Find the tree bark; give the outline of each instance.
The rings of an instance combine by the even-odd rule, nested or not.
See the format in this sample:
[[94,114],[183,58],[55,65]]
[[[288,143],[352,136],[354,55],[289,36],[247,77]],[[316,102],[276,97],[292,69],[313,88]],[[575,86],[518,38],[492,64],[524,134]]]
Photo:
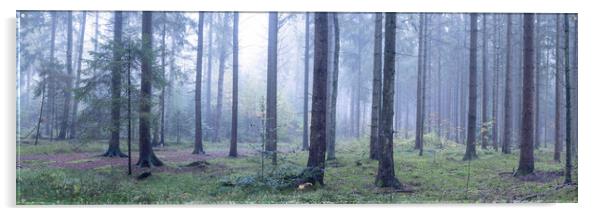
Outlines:
[[476,51],[477,47],[477,14],[472,13],[470,16],[470,33],[469,76],[469,100],[468,115],[467,136],[466,151],[463,160],[472,160],[477,158],[476,149],[476,124],[477,82],[477,78],[476,65],[477,55]]
[[66,65],[67,71],[65,79],[66,83],[64,91],[64,104],[63,109],[62,120],[60,130],[57,139],[62,140],[66,138],[67,132],[69,128],[69,120],[71,104],[72,95],[73,87],[73,77],[72,79],[73,73],[72,63],[73,45],[73,31],[72,12],[68,10],[67,15],[67,42]]
[[310,16],[309,12],[306,12],[305,21],[305,42],[304,65],[304,91],[303,96],[304,100],[303,105],[303,127],[302,150],[308,150],[309,146],[308,117],[309,112],[308,108],[309,92],[308,93],[309,85],[309,40],[310,20]]
[[228,24],[228,19],[229,17],[228,13],[224,13],[222,18],[222,33],[220,38],[219,51],[218,81],[217,92],[217,96],[216,111],[214,117],[214,125],[213,142],[221,142],[220,130],[221,132],[221,120],[223,104],[223,92],[225,69],[226,53],[227,47],[226,43],[229,33],[227,28]]
[[562,126],[561,122],[562,116],[562,107],[561,103],[562,97],[562,84],[563,86],[561,71],[562,67],[561,50],[560,46],[562,37],[561,34],[562,28],[559,13],[556,16],[556,35],[555,60],[556,64],[555,79],[555,116],[554,151],[554,161],[560,162],[560,156],[562,149],[562,139],[561,134]]
[[487,80],[488,82],[487,59],[487,54],[488,56],[487,49],[487,23],[486,25],[487,15],[482,13],[483,18],[482,31],[483,31],[482,42],[483,49],[482,52],[482,97],[481,116],[482,114],[481,121],[482,119],[481,126],[481,149],[488,149],[488,140],[489,138],[487,125],[489,120],[488,117],[488,87]]
[[195,139],[194,148],[192,154],[204,154],[203,146],[202,121],[202,106],[201,102],[202,86],[202,65],[203,43],[203,36],[204,12],[198,12],[197,42],[196,65],[195,90]]
[[565,78],[566,82],[565,87],[565,91],[566,99],[565,97],[566,105],[566,129],[565,146],[566,149],[565,178],[564,184],[572,184],[572,135],[571,126],[572,121],[571,104],[571,79],[570,74],[569,51],[569,23],[568,16],[565,12],[564,17],[564,58]]
[[423,71],[424,51],[424,28],[425,30],[424,21],[424,14],[420,14],[419,25],[419,34],[418,55],[418,59],[417,66],[418,64],[417,75],[417,91],[416,89],[417,94],[416,99],[417,97],[416,104],[416,121],[415,138],[415,142],[414,149],[418,150],[421,148],[423,140],[423,123],[424,125],[423,116],[424,118],[423,111],[423,77],[424,69]]
[[380,154],[378,151],[380,148],[379,144],[380,128],[380,123],[379,118],[381,110],[382,84],[382,42],[383,38],[382,34],[382,13],[379,12],[374,14],[375,18],[374,37],[373,65],[372,100],[371,121],[370,144],[370,159],[377,160]]
[[109,147],[103,156],[108,157],[127,157],[127,155],[121,152],[119,145],[120,143],[120,135],[121,123],[120,119],[121,115],[120,111],[121,105],[121,90],[122,68],[122,62],[123,50],[122,37],[123,15],[121,11],[117,11],[114,13],[113,48],[113,55],[111,71],[111,127],[109,128],[110,134]]
[[401,186],[399,181],[395,176],[393,153],[393,135],[394,97],[395,92],[394,88],[395,82],[395,44],[396,14],[394,13],[386,13],[385,24],[385,43],[384,52],[383,85],[382,100],[381,125],[382,127],[379,139],[381,143],[379,153],[380,153],[379,160],[378,173],[376,177],[376,185],[380,187],[387,187],[400,188]]
[[268,46],[267,82],[267,87],[266,116],[266,150],[271,157],[272,164],[277,165],[277,64],[278,28],[278,12],[269,12],[269,23]]
[[330,92],[331,94],[329,104],[330,102],[330,113],[329,117],[330,119],[328,127],[327,152],[327,160],[334,160],[336,157],[335,151],[336,139],[336,113],[337,107],[338,81],[339,65],[340,43],[340,33],[339,28],[338,17],[337,13],[332,13],[333,20],[334,36],[334,43],[333,66],[333,70],[331,76],[332,80],[331,81],[332,87]]
[[511,141],[512,110],[512,88],[511,59],[511,53],[512,43],[511,39],[512,35],[512,15],[508,13],[507,17],[506,44],[506,67],[505,80],[504,113],[504,123],[503,127],[504,135],[503,133],[502,153],[507,154],[511,153],[510,145]]
[[534,53],[533,34],[534,18],[532,13],[524,14],[523,25],[523,53],[524,63],[525,65],[523,74],[522,99],[522,111],[521,115],[522,121],[519,165],[515,175],[520,175],[518,176],[527,175],[533,173],[534,169],[533,140],[534,142],[534,93],[535,90],[534,85]]
[[327,76],[328,60],[328,26],[327,13],[321,12],[316,12],[314,16],[314,56],[313,79],[311,122],[311,126],[309,154],[306,170],[303,172],[309,172],[313,173],[312,180],[324,185],[324,175],[326,147],[326,132],[327,128],[326,121],[326,114],[327,102],[326,98],[327,84],[327,80],[323,78]]
[[152,43],[152,12],[144,11],[142,15],[142,49],[141,78],[141,83],[139,113],[139,160],[136,164],[141,167],[162,166],[163,164],[155,155],[151,145],[150,134],[151,101],[152,89],[152,78],[153,74],[152,67],[152,58],[153,60],[152,51],[153,48]]
[[234,11],[233,20],[233,36],[232,41],[233,45],[232,49],[233,55],[233,64],[232,68],[233,72],[232,97],[232,115],[230,149],[229,156],[233,157],[237,157],[237,140],[238,136],[237,132],[238,120],[238,71],[239,67],[238,58],[238,31],[239,13]]

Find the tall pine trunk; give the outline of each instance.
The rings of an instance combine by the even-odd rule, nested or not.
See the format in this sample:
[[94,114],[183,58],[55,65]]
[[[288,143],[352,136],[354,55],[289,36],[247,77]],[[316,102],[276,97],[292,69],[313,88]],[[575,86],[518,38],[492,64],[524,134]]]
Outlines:
[[194,148],[192,154],[204,154],[203,146],[202,121],[202,107],[201,103],[202,85],[202,64],[203,42],[203,36],[204,12],[198,12],[197,42],[196,65],[195,90],[195,133]]
[[375,19],[374,34],[373,69],[372,101],[371,120],[370,145],[370,159],[376,160],[380,154],[377,150],[380,149],[379,143],[380,129],[380,123],[379,118],[381,110],[382,84],[382,38],[383,40],[382,31],[382,13],[379,12],[374,14]]
[[109,147],[103,156],[110,157],[127,157],[127,155],[121,152],[119,145],[120,143],[120,134],[121,122],[120,120],[121,114],[120,110],[121,106],[121,98],[122,62],[123,51],[122,37],[123,15],[121,11],[117,11],[114,13],[113,50],[111,73],[111,125],[109,129],[110,133]]
[[277,69],[278,61],[277,63],[278,29],[278,12],[270,12],[269,17],[268,51],[267,78],[267,90],[266,97],[267,95],[266,108],[266,150],[271,157],[273,165],[277,164],[277,113]]
[[326,99],[328,81],[323,78],[327,76],[328,60],[328,26],[327,13],[321,12],[316,12],[314,16],[314,55],[312,101],[310,142],[309,151],[309,155],[306,169],[304,172],[312,174],[310,181],[318,182],[324,185],[324,174],[326,150],[326,132],[327,128],[326,121],[326,110],[328,102]]
[[309,150],[309,143],[308,118],[309,112],[308,107],[309,91],[308,93],[309,87],[309,40],[310,20],[310,16],[309,12],[306,12],[305,21],[305,33],[304,68],[304,75],[303,108],[303,131],[302,146],[302,150]]
[[239,13],[234,11],[233,20],[233,33],[232,44],[233,59],[232,68],[233,72],[232,77],[232,115],[231,132],[230,147],[229,156],[233,157],[237,157],[237,141],[238,135],[237,131],[238,121],[238,71],[239,67],[238,62],[238,31]]
[[561,103],[562,99],[562,85],[563,85],[561,72],[562,66],[561,47],[560,47],[562,36],[561,37],[562,28],[559,13],[556,16],[556,35],[555,60],[556,64],[555,79],[555,115],[554,150],[554,161],[560,162],[561,153],[562,149],[562,139],[561,134],[562,126],[561,122],[562,116],[562,107]]
[[142,15],[142,48],[141,77],[141,83],[139,113],[139,160],[136,164],[141,167],[162,166],[163,164],[155,155],[151,145],[150,122],[151,114],[152,78],[152,61],[153,57],[152,52],[153,47],[152,44],[152,12],[144,11]]
[[476,69],[477,51],[477,14],[472,13],[470,16],[470,41],[469,64],[469,93],[468,116],[467,135],[466,151],[463,160],[471,160],[476,159],[476,124],[477,92],[477,73]]
[[512,15],[508,13],[507,17],[506,44],[506,70],[505,75],[504,110],[504,117],[503,134],[502,149],[502,153],[506,154],[510,154],[511,152],[510,146],[512,133],[511,129],[512,121],[512,88],[511,59],[511,51],[512,43],[511,39],[512,35]]
[[522,93],[522,111],[521,115],[522,121],[519,165],[515,175],[520,175],[518,176],[527,175],[533,173],[534,169],[533,141],[534,139],[534,93],[535,90],[534,85],[534,41],[533,34],[534,18],[532,13],[524,14],[523,25],[523,52],[524,64]]
[[69,128],[69,120],[71,104],[73,87],[73,69],[72,65],[73,43],[73,31],[72,12],[68,10],[67,15],[67,42],[66,65],[67,70],[65,82],[66,81],[65,89],[63,90],[64,94],[64,102],[63,109],[62,120],[59,133],[57,139],[61,140],[66,138],[67,132]]
[[379,152],[380,154],[379,158],[378,173],[376,177],[376,185],[380,187],[389,187],[398,188],[402,186],[399,181],[395,176],[393,153],[393,136],[394,132],[393,127],[395,83],[395,47],[396,13],[386,13],[385,22],[385,37],[383,79],[382,104],[382,110],[380,118],[382,127],[379,139],[381,143]]
[[488,140],[489,138],[487,125],[489,120],[488,117],[488,85],[487,83],[488,79],[487,56],[488,55],[487,50],[487,23],[486,25],[487,15],[482,13],[483,18],[482,31],[483,35],[482,36],[482,44],[483,48],[482,53],[482,97],[481,116],[482,114],[481,121],[482,119],[481,126],[481,149],[487,149],[488,145]]
[[340,37],[339,25],[338,21],[338,17],[337,13],[332,13],[333,20],[334,36],[334,42],[333,65],[333,70],[331,76],[332,80],[331,81],[332,86],[331,86],[329,106],[330,106],[330,113],[329,117],[330,119],[328,127],[327,152],[327,160],[334,160],[336,157],[335,151],[336,137],[336,112],[337,108],[338,80],[339,67]]
[[[80,29],[79,33],[80,33],[78,40],[79,44],[78,45],[78,55],[77,60],[76,71],[75,89],[78,89],[80,81],[81,75],[81,67],[83,52],[84,39],[87,13],[82,11],[82,17],[80,23]],[[70,126],[69,137],[74,139],[77,135],[76,133],[78,125],[77,114],[78,110],[79,100],[74,97],[71,118],[72,121]]]

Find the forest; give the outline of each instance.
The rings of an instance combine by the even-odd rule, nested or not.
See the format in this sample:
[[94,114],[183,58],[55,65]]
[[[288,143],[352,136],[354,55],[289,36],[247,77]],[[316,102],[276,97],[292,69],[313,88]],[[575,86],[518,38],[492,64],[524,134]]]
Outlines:
[[465,203],[577,203],[578,196],[578,15],[566,13],[487,13],[297,12],[60,11],[16,11],[16,61],[17,92],[16,205],[89,204],[334,204]]

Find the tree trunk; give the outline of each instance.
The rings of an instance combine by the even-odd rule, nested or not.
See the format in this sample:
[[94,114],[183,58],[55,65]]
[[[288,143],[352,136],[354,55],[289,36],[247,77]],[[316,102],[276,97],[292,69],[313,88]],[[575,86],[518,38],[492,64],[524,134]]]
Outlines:
[[204,154],[202,136],[203,138],[202,129],[202,107],[201,103],[202,85],[202,63],[203,41],[203,35],[204,13],[202,12],[198,12],[197,42],[196,65],[195,90],[195,139],[194,148],[192,154]]
[[482,26],[483,30],[482,45],[483,47],[482,54],[482,104],[481,109],[482,107],[481,113],[482,117],[481,118],[482,122],[481,123],[481,149],[488,149],[488,130],[487,126],[489,121],[488,116],[488,87],[487,81],[488,77],[487,66],[487,30],[486,25],[487,15],[482,13],[483,17],[483,24]]
[[[165,144],[165,100],[166,88],[164,84],[161,88],[160,99],[160,115],[161,120],[160,125],[160,136],[159,145],[164,146]],[[165,41],[166,35],[166,29],[167,17],[166,12],[163,12],[162,15],[163,19],[162,22],[163,22],[161,38],[161,64],[162,72],[161,77],[165,80],[166,64],[166,39]]]
[[379,118],[381,110],[382,84],[382,42],[383,38],[382,33],[382,13],[379,12],[374,14],[375,18],[374,36],[373,69],[372,103],[371,118],[370,148],[370,159],[377,160],[380,154],[378,151],[380,148],[378,139],[380,134],[379,130],[380,126]]
[[333,65],[333,69],[331,77],[332,79],[332,86],[330,100],[330,119],[328,127],[328,133],[329,137],[327,140],[327,160],[334,160],[336,157],[335,151],[336,137],[336,113],[337,107],[338,81],[339,65],[340,43],[340,33],[339,28],[338,17],[337,13],[332,13],[333,18],[334,36],[334,44]]
[[476,51],[477,47],[477,14],[473,13],[470,16],[470,33],[469,76],[469,98],[468,117],[467,136],[466,151],[463,160],[472,160],[477,158],[476,151],[476,128],[477,88],[477,78],[476,65],[477,55]]
[[220,38],[221,41],[219,45],[219,49],[220,51],[219,56],[218,77],[217,96],[216,111],[214,117],[214,131],[213,142],[220,142],[221,140],[220,132],[221,128],[221,118],[223,103],[223,92],[226,55],[227,46],[226,43],[229,33],[227,29],[228,23],[228,13],[224,13],[222,18],[222,24],[223,24],[222,28],[223,32]]
[[309,146],[308,125],[308,116],[309,112],[308,107],[309,91],[308,93],[309,85],[309,42],[310,16],[309,12],[306,12],[305,21],[305,38],[304,69],[304,91],[303,96],[304,100],[303,105],[303,127],[302,150],[308,150]]
[[555,60],[556,64],[555,79],[555,118],[554,149],[554,161],[560,162],[560,156],[562,149],[562,143],[561,134],[562,126],[561,122],[562,114],[562,107],[561,103],[562,97],[562,85],[563,85],[561,72],[562,66],[561,52],[560,48],[561,40],[561,33],[562,29],[559,13],[556,16],[556,35]]
[[507,39],[506,46],[506,67],[505,80],[504,113],[504,123],[503,127],[504,135],[503,133],[502,153],[507,154],[511,153],[510,145],[511,141],[512,110],[512,88],[511,59],[511,53],[512,43],[511,39],[512,35],[512,15],[508,13],[507,18],[507,26],[506,35]]
[[316,12],[314,16],[314,26],[315,30],[314,37],[314,56],[312,101],[311,126],[309,154],[306,171],[312,173],[311,181],[318,182],[324,185],[324,177],[326,141],[326,132],[327,128],[326,121],[326,110],[328,101],[326,100],[327,80],[323,78],[327,76],[328,60],[328,26],[327,13],[321,12]]
[[141,167],[162,166],[163,164],[155,155],[150,142],[150,124],[151,106],[152,84],[152,55],[149,54],[152,52],[152,12],[145,11],[143,12],[142,27],[142,53],[143,51],[141,66],[141,83],[139,113],[140,113],[139,124],[139,160],[136,164]]
[[121,11],[116,11],[114,14],[113,56],[113,60],[111,70],[111,126],[109,130],[111,134],[109,142],[109,147],[103,156],[108,157],[126,157],[128,156],[122,153],[119,146],[120,142],[120,131],[121,125],[120,116],[121,98],[121,83],[122,67],[121,65],[123,52],[122,51],[122,34],[123,16]]
[[206,118],[210,120],[212,115],[211,112],[211,99],[212,93],[211,95],[212,87],[211,89],[212,79],[212,67],[213,41],[213,24],[212,13],[210,13],[209,16],[208,22],[209,27],[208,38],[208,46],[207,69],[206,81],[205,90],[205,114]]
[[565,179],[564,184],[572,184],[572,147],[571,138],[572,134],[571,127],[572,120],[571,109],[571,79],[570,74],[569,51],[569,24],[568,15],[564,14],[564,51],[564,59],[565,77],[566,83],[565,81],[566,109],[566,135],[565,140],[566,150]]
[[533,173],[534,169],[533,141],[534,139],[534,90],[535,92],[534,83],[534,41],[533,34],[534,18],[532,13],[524,14],[523,25],[524,30],[523,31],[523,56],[525,65],[523,74],[522,99],[522,111],[521,115],[522,121],[520,151],[519,165],[515,175],[527,175]]
[[[87,14],[85,10],[82,13],[82,18],[80,22],[80,29],[79,33],[80,33],[78,41],[79,41],[78,49],[78,53],[76,69],[77,73],[75,83],[75,89],[78,89],[81,76],[81,67],[83,52],[84,39],[86,22],[86,18]],[[78,125],[77,115],[79,102],[78,98],[74,98],[71,118],[72,120],[70,127],[69,136],[71,139],[75,138],[77,134],[76,132]]]
[[423,52],[424,54],[424,14],[420,14],[419,29],[419,34],[418,55],[418,59],[417,66],[418,64],[417,75],[417,91],[416,89],[417,94],[416,99],[417,97],[416,104],[416,119],[415,138],[415,142],[414,149],[418,150],[422,146],[423,138],[423,111],[422,107],[423,101],[422,93],[423,87],[423,75],[424,71],[422,62],[424,57]]
[[278,26],[278,12],[269,12],[269,23],[268,46],[267,82],[267,88],[266,123],[266,150],[271,157],[272,161],[272,164],[277,165],[277,156],[276,158],[277,150],[277,66]]
[[395,68],[395,47],[396,13],[386,13],[385,24],[385,36],[383,80],[382,105],[381,119],[380,142],[378,173],[376,177],[376,185],[379,187],[389,187],[398,188],[402,186],[399,181],[395,176],[393,153],[393,121],[394,111],[393,109],[394,103]]
[[234,11],[233,20],[233,36],[232,40],[233,46],[232,44],[233,60],[232,67],[233,73],[232,77],[233,81],[232,88],[232,115],[230,149],[229,156],[233,157],[237,157],[237,142],[238,110],[238,51],[238,31],[239,13]]
[[62,120],[60,130],[57,139],[62,140],[66,138],[67,132],[69,125],[69,120],[71,104],[72,95],[73,87],[73,77],[72,79],[73,73],[72,63],[73,43],[73,31],[72,12],[68,10],[67,15],[67,43],[66,64],[67,70],[66,79],[66,83],[64,91],[64,104],[63,109]]

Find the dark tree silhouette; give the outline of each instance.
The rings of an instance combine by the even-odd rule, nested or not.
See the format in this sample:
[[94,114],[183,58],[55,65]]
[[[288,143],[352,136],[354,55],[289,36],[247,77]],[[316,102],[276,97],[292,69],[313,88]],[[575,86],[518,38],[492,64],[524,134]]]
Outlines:
[[523,25],[523,53],[524,63],[522,95],[522,111],[521,116],[522,122],[520,148],[520,156],[518,169],[517,169],[515,174],[521,176],[533,173],[534,169],[533,140],[534,142],[534,88],[534,43],[533,45],[534,21],[533,14],[529,13],[524,14]]
[[477,81],[476,62],[477,58],[476,54],[477,44],[477,14],[473,13],[470,16],[470,43],[469,66],[469,94],[468,115],[467,136],[466,151],[463,160],[472,160],[477,158],[476,149],[476,121],[477,85]]
[[572,142],[571,135],[572,137],[571,125],[572,121],[571,104],[571,84],[569,57],[569,26],[568,15],[564,14],[564,51],[564,56],[565,78],[566,82],[565,86],[566,104],[566,132],[565,143],[566,147],[565,179],[564,184],[572,184]]
[[314,56],[312,100],[311,125],[309,155],[306,171],[312,173],[313,181],[324,184],[324,174],[326,150],[326,132],[327,128],[326,121],[326,113],[327,103],[326,96],[328,83],[326,79],[328,66],[328,26],[327,13],[321,12],[317,12],[314,16]]
[[277,163],[277,95],[277,64],[278,28],[278,12],[269,12],[269,23],[268,46],[267,90],[266,113],[266,150],[271,157],[274,165]]
[[385,22],[385,37],[384,56],[382,104],[381,123],[382,128],[379,139],[380,143],[378,173],[376,177],[376,185],[380,187],[389,187],[398,188],[402,186],[395,176],[393,153],[393,136],[394,134],[393,127],[395,83],[395,47],[396,13],[386,13]]
[[142,53],[141,76],[140,105],[139,106],[139,160],[136,164],[141,167],[161,166],[164,164],[155,155],[151,145],[150,132],[151,105],[152,85],[152,61],[153,57],[152,46],[152,12],[148,11],[144,11],[142,15]]
[[119,145],[120,143],[120,134],[121,122],[120,118],[121,114],[121,100],[122,60],[123,52],[122,37],[123,15],[121,11],[116,11],[114,14],[113,51],[111,73],[111,127],[109,128],[110,134],[109,147],[103,156],[110,157],[127,157],[127,155],[121,152]]
[[238,124],[238,35],[239,13],[234,11],[233,20],[233,24],[232,53],[233,51],[232,80],[233,84],[232,85],[232,115],[231,132],[230,147],[229,156],[233,157],[237,157],[237,144],[238,134],[237,130]]
[[374,32],[373,72],[372,99],[371,121],[370,146],[370,159],[376,160],[380,154],[378,151],[380,148],[379,144],[380,128],[380,123],[379,118],[381,110],[382,84],[382,24],[382,13],[379,12],[374,14],[375,19]]

